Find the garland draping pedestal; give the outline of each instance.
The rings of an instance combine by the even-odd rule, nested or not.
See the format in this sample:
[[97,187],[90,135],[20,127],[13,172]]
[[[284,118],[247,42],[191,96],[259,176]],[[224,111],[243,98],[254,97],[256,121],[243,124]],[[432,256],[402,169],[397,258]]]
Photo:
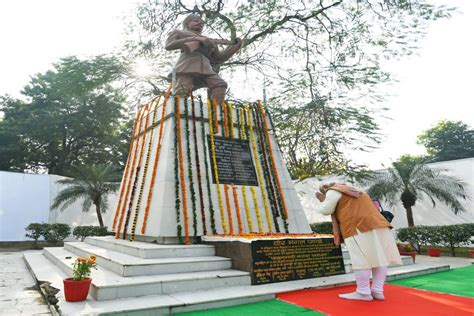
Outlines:
[[253,232],[252,218],[251,216],[250,209],[248,203],[246,192],[246,187],[244,186],[243,185],[241,189],[246,213],[246,216],[249,229],[249,232]]
[[[141,204],[145,183],[147,173],[148,169],[151,151],[153,141],[154,131],[154,126],[156,119],[158,107],[161,97],[160,95],[156,103],[155,100],[152,100],[150,106],[150,112],[153,107],[153,103],[155,102],[155,108],[153,114],[150,135],[149,141],[147,147],[145,163],[144,164],[142,180],[139,191],[138,196],[137,203],[135,208],[135,212],[132,224],[130,239],[130,241],[134,241],[137,222],[138,220],[138,216]],[[144,133],[147,133],[146,128]]]
[[241,217],[239,204],[238,199],[237,192],[236,188],[234,184],[231,184],[232,189],[236,213],[237,217],[238,225],[239,236],[243,234],[243,228],[242,221]]
[[225,101],[222,101],[221,106],[221,112],[223,128],[223,136],[225,137],[229,137],[229,131],[228,120],[227,105]]
[[197,239],[197,225],[196,202],[195,191],[194,189],[193,172],[191,154],[190,143],[191,139],[190,138],[189,122],[188,107],[188,98],[186,97],[184,101],[185,117],[185,125],[186,141],[187,139],[186,146],[187,155],[188,169],[188,177],[190,193],[190,196],[192,204],[193,226],[193,239],[195,243]]
[[213,116],[212,117],[214,124],[214,129],[213,129],[215,134],[219,133],[218,115],[218,104],[217,100],[214,99],[212,105],[213,103],[213,108],[211,112],[212,112]]
[[256,127],[258,139],[259,157],[261,157],[264,177],[266,183],[266,187],[272,211],[273,219],[276,230],[279,234],[280,230],[277,218],[279,217],[278,210],[275,193],[272,180],[269,169],[266,151],[265,142],[263,134],[263,129],[260,118],[256,109],[252,108],[252,112],[254,119],[256,123]]
[[136,191],[138,181],[138,177],[141,169],[144,147],[146,141],[146,137],[149,119],[150,109],[150,104],[147,104],[145,109],[146,113],[145,125],[143,131],[142,137],[143,141],[142,141],[139,153],[139,158],[136,169],[135,174],[134,182],[132,188],[131,196],[129,202],[128,210],[124,224],[122,238],[125,239],[128,226],[133,206],[133,202]]
[[254,186],[250,187],[255,208],[256,215],[258,227],[260,233],[264,233],[263,224],[262,226],[262,221],[258,204],[258,201],[257,196]]
[[130,167],[132,156],[132,150],[135,143],[136,137],[135,132],[136,134],[136,129],[140,112],[141,111],[137,111],[137,114],[135,119],[133,123],[132,136],[132,138],[130,142],[129,151],[126,164],[123,178],[121,184],[120,188],[119,199],[115,212],[112,227],[112,231],[115,231],[118,217],[119,211],[121,208],[123,197],[124,190],[127,182],[128,180],[128,174]]
[[264,182],[262,178],[262,173],[260,168],[260,164],[257,151],[256,144],[253,127],[251,114],[248,105],[246,105],[246,108],[248,119],[250,133],[250,137],[254,154],[257,172],[258,178],[259,179],[260,189],[264,205],[264,206],[269,232],[273,232],[271,218],[264,187],[263,186]]
[[233,113],[233,106],[231,102],[228,102],[228,110],[230,126],[230,138],[234,138],[234,130]]
[[[204,112],[202,99],[203,98],[199,97],[200,110],[200,114],[202,119],[201,124],[201,132],[203,148],[204,158],[205,171],[208,196],[210,216],[211,226],[211,230],[213,234],[218,234],[215,226],[215,217],[212,199],[211,192],[210,180],[209,175],[209,162],[207,156],[206,135],[204,117]],[[211,126],[213,123],[211,115],[208,115],[208,121]]]
[[143,118],[145,111],[145,107],[144,107],[138,112],[140,112],[138,120],[139,120],[138,125],[138,132],[136,136],[136,144],[133,156],[131,167],[129,171],[127,186],[125,192],[125,199],[122,204],[120,212],[120,216],[118,225],[116,229],[115,239],[118,239],[120,235],[120,229],[121,229],[125,212],[126,205],[128,200],[128,196],[130,192],[130,188],[132,180],[133,172],[134,167],[135,169],[135,163],[141,138],[140,135],[140,131],[142,126]]
[[152,199],[154,188],[154,184],[155,182],[157,169],[160,155],[161,147],[161,143],[163,135],[164,117],[165,119],[166,108],[167,102],[171,93],[172,86],[170,85],[165,95],[163,103],[160,121],[160,125],[157,148],[154,159],[154,163],[151,177],[151,181],[149,186],[149,190],[147,198],[147,201],[144,213],[144,217],[141,229],[141,233],[144,234],[146,230],[148,217]]
[[[210,132],[212,157],[214,166],[214,173],[216,184],[217,191],[218,195],[218,199],[220,212],[222,226],[224,233],[224,234],[228,234],[226,222],[224,213],[224,209],[220,190],[218,173],[216,156],[215,151],[214,134],[213,127],[211,122],[209,122]],[[208,100],[208,107],[209,117],[211,117],[212,113],[210,100]],[[213,103],[216,104],[217,100]]]
[[233,235],[233,223],[232,212],[230,202],[229,194],[228,192],[229,188],[227,184],[224,184],[224,188],[226,204],[228,217],[229,225],[229,234]]
[[189,235],[189,220],[187,211],[186,188],[185,184],[184,165],[183,161],[184,161],[182,150],[181,131],[180,105],[180,98],[178,95],[176,98],[176,107],[177,127],[178,149],[179,163],[180,181],[183,206],[183,214],[185,227],[185,241],[184,239],[185,244],[190,244]]
[[262,115],[265,132],[269,148],[269,152],[276,181],[277,185],[278,192],[280,195],[280,200],[281,200],[284,213],[285,217],[284,216],[285,222],[288,218],[288,213],[284,196],[282,192],[281,186],[278,174],[276,168],[276,166],[271,143],[267,124],[265,112],[264,111],[261,103],[259,100],[258,105],[258,107]]
[[201,168],[199,156],[199,150],[197,142],[197,131],[196,122],[195,107],[194,98],[191,91],[192,123],[193,121],[193,137],[194,143],[195,161],[197,174],[198,190],[200,206],[201,220],[202,221],[203,235],[207,235],[207,229],[205,212],[204,205],[204,200],[201,179]]
[[180,215],[181,200],[180,197],[180,188],[179,165],[178,142],[178,123],[180,119],[179,116],[179,103],[178,105],[179,98],[175,98],[174,124],[174,164],[175,186],[175,206],[176,216],[177,230],[178,240],[181,245],[183,242],[182,233],[182,229]]

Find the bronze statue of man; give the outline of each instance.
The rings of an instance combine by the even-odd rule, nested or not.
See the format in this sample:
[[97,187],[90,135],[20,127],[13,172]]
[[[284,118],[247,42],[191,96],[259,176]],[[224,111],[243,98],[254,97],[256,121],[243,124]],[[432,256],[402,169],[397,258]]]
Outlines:
[[[187,16],[183,22],[183,26],[184,30],[173,30],[168,36],[165,45],[165,50],[181,50],[181,54],[175,66],[176,70],[176,91],[180,94],[188,95],[193,91],[202,87],[207,87],[210,91],[210,95],[211,99],[215,99],[219,102],[223,102],[227,87],[227,83],[213,70],[212,65],[220,64],[231,58],[242,46],[242,41],[238,38],[233,42],[225,40],[216,40],[206,37],[201,34],[204,24],[200,16],[193,14]],[[222,52],[217,48],[217,44],[231,45]]]

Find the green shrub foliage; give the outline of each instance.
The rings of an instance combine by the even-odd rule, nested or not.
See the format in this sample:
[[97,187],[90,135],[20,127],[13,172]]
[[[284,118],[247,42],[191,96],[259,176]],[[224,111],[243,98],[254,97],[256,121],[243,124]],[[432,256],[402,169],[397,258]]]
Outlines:
[[462,224],[439,226],[419,226],[402,228],[397,231],[397,238],[403,242],[408,242],[414,246],[420,254],[421,247],[428,246],[445,246],[450,248],[452,255],[455,256],[454,248],[464,245],[468,245],[474,234],[474,224]]
[[25,237],[33,239],[36,243],[40,237],[44,237],[45,233],[49,228],[49,224],[47,223],[31,223],[25,228],[26,232]]
[[73,234],[75,238],[81,240],[79,241],[84,241],[85,238],[91,236],[105,236],[108,234],[107,229],[107,227],[91,226],[78,226],[74,228],[73,233]]
[[55,223],[53,224],[49,224],[49,227],[47,231],[45,231],[44,238],[46,241],[56,243],[60,242],[67,238],[70,234],[71,233],[71,229],[68,224],[59,223]]

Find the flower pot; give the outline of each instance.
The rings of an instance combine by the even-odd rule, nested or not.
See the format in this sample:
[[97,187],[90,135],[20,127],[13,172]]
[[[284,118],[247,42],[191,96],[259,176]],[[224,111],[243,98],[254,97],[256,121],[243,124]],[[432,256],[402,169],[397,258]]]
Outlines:
[[470,258],[474,258],[474,249],[470,249],[469,251],[470,255]]
[[439,248],[427,248],[427,254],[432,257],[440,257],[441,251],[441,249]]
[[400,255],[409,256],[411,256],[413,260],[413,263],[415,263],[415,260],[417,252],[416,251],[412,251],[408,252],[400,251]]
[[65,300],[69,302],[73,302],[84,301],[87,297],[91,283],[91,278],[87,278],[80,281],[76,281],[72,278],[67,278],[63,280]]

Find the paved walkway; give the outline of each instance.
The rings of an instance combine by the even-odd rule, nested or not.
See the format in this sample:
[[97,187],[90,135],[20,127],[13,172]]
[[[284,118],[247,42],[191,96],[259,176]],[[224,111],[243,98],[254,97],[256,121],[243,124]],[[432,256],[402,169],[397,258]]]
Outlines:
[[[34,288],[35,282],[30,273],[23,259],[23,252],[0,252],[0,315],[10,316],[11,315],[51,315],[49,310],[40,293]],[[454,268],[472,265],[473,259],[463,258],[441,257],[437,258],[419,255],[416,258],[416,263],[439,263],[448,264]]]
[[0,252],[0,315],[10,316],[11,315],[51,315],[48,307],[38,290],[34,289],[35,282],[23,259],[23,252]]

